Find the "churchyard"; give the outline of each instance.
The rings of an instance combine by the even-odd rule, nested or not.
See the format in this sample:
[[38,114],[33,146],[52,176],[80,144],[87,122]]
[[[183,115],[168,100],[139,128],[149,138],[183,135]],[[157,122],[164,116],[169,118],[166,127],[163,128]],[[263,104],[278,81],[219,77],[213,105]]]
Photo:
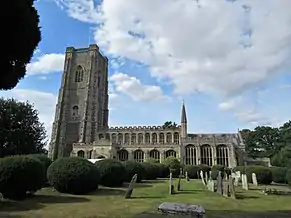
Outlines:
[[161,179],[153,181],[147,181],[135,184],[134,190],[130,198],[125,199],[126,187],[118,188],[111,188],[99,187],[99,190],[86,195],[77,195],[61,194],[51,188],[44,188],[34,196],[23,201],[15,202],[1,202],[0,211],[0,217],[4,217],[9,213],[11,217],[31,217],[56,218],[61,217],[112,218],[123,217],[127,218],[131,217],[144,218],[148,217],[153,218],[165,217],[165,215],[160,215],[157,211],[158,206],[163,202],[177,202],[181,203],[201,205],[206,211],[207,218],[242,218],[246,217],[251,218],[281,218],[290,217],[291,211],[291,196],[275,195],[263,195],[264,188],[269,187],[275,188],[278,190],[290,190],[287,186],[283,185],[278,186],[274,185],[268,186],[255,186],[250,184],[248,190],[243,189],[240,184],[236,189],[236,199],[229,198],[214,192],[207,190],[200,179],[186,181],[186,179],[181,179],[181,190],[177,192],[178,179],[173,179],[174,189],[172,196],[169,192],[169,179]]

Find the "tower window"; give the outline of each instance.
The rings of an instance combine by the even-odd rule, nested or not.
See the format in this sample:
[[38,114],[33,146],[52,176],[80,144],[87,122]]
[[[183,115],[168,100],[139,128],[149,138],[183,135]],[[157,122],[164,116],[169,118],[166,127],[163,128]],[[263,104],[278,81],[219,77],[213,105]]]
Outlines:
[[72,113],[73,117],[74,117],[78,116],[79,112],[79,110],[78,106],[73,106],[72,111]]
[[84,72],[83,68],[79,65],[77,68],[75,75],[75,82],[82,82],[83,80]]

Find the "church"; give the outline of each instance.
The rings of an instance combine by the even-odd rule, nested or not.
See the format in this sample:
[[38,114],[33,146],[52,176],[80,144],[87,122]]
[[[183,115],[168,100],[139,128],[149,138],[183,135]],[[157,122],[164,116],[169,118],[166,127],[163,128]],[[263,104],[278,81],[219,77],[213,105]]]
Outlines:
[[197,133],[188,133],[187,128],[187,121],[186,108],[183,102],[181,112],[181,121],[180,125],[162,126],[138,126],[108,127],[108,120],[109,113],[108,104],[108,58],[100,54],[98,45],[94,44],[86,48],[80,48],[68,47],[66,51],[64,68],[61,85],[59,91],[52,131],[51,140],[49,146],[49,155],[53,160],[65,156],[79,156],[88,159],[115,158],[121,161],[132,160],[142,162],[149,158],[154,158],[160,162],[164,159],[170,156],[176,156],[182,163],[193,165],[205,164],[210,166],[220,164],[231,168],[245,163],[245,147],[240,132],[234,133],[215,133],[211,134]]

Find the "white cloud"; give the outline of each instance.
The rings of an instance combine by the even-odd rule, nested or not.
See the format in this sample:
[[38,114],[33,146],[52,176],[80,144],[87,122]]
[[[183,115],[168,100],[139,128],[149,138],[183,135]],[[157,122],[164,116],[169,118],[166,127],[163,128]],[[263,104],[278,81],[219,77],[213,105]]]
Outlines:
[[242,96],[238,96],[238,97],[231,98],[227,100],[220,103],[218,107],[219,107],[220,110],[225,111],[231,110],[237,107],[238,104],[241,103],[242,99],[243,100]]
[[45,54],[39,57],[37,57],[37,60],[27,65],[27,75],[31,75],[48,74],[50,73],[62,71],[63,69],[64,64],[65,56],[64,54],[50,53],[52,54]]
[[160,87],[151,85],[143,85],[140,80],[134,77],[130,77],[129,75],[122,73],[116,73],[110,77],[110,81],[113,85],[114,90],[117,92],[127,95],[136,101],[148,101],[148,102],[169,100],[169,97],[165,96],[162,91]]
[[9,98],[13,98],[17,100],[26,102],[27,101],[34,104],[35,108],[39,111],[39,117],[41,122],[43,122],[47,131],[47,137],[50,138],[51,134],[52,125],[55,109],[56,101],[56,97],[54,94],[46,92],[36,91],[38,90],[20,89],[13,89],[13,90],[2,92],[0,94],[1,97]]
[[[168,80],[176,87],[176,92],[187,93],[196,91],[209,92],[230,95],[237,93],[256,85],[281,72],[280,70],[290,65],[291,41],[291,14],[289,9],[291,5],[291,0],[243,0],[237,1],[215,0],[203,0],[199,1],[187,0],[176,1],[172,0],[149,0],[145,1],[127,0],[125,5],[124,0],[103,0],[99,6],[94,5],[94,0],[55,0],[66,8],[70,16],[81,21],[100,24],[95,33],[95,38],[101,48],[106,50],[109,54],[120,56],[144,63],[151,69],[151,75],[159,79]],[[252,29],[250,38],[243,34]],[[247,13],[243,6],[247,6],[251,9]],[[243,45],[252,45],[248,49]],[[134,34],[141,37],[133,37]]]

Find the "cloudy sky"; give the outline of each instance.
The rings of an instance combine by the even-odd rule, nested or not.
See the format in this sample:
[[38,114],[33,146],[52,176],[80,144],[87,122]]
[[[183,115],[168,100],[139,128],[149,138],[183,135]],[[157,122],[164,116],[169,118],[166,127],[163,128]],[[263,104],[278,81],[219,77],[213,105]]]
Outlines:
[[133,125],[159,125],[168,120],[179,122],[182,100],[185,100],[190,132],[235,132],[239,128],[252,128],[258,125],[273,125],[277,126],[290,119],[291,98],[291,0],[285,0],[102,0],[41,0],[35,3],[40,15],[42,31],[42,40],[31,62],[27,67],[27,77],[21,81],[17,87],[10,91],[0,92],[1,96],[31,101],[39,111],[41,120],[45,123],[49,136],[51,130],[58,90],[60,86],[65,50],[66,46],[85,47],[94,43],[98,44],[102,52],[110,59],[110,126]]

